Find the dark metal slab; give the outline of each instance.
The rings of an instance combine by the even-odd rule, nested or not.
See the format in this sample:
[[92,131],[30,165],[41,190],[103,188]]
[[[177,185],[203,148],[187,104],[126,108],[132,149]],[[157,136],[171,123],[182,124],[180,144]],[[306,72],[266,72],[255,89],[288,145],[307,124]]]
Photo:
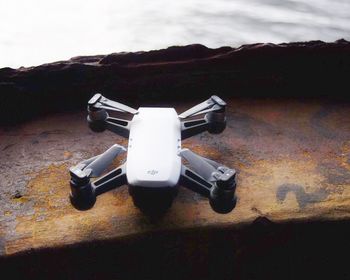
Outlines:
[[[343,220],[350,218],[350,104],[333,102],[329,100],[243,99],[233,98],[228,100],[228,125],[223,134],[217,136],[206,133],[184,141],[183,145],[205,156],[221,162],[238,170],[238,184],[237,193],[239,200],[236,209],[228,215],[217,214],[212,211],[207,201],[198,195],[182,188],[171,209],[161,217],[150,218],[134,207],[125,187],[110,192],[99,197],[94,208],[88,211],[80,212],[72,208],[68,199],[69,189],[68,167],[83,159],[102,152],[114,143],[126,144],[125,140],[108,132],[97,134],[88,129],[85,119],[85,112],[49,116],[9,129],[0,129],[0,255],[10,255],[36,248],[52,248],[92,241],[117,239],[137,234],[166,231],[205,228],[240,227],[262,217],[276,223],[295,221]],[[193,103],[177,106],[178,113]]]

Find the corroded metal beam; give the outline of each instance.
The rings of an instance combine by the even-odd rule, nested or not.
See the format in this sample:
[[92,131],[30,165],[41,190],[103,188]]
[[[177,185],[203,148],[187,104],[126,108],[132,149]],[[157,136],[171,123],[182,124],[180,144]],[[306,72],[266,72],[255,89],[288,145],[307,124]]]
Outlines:
[[[135,208],[125,187],[100,196],[94,208],[88,211],[80,212],[74,209],[69,202],[69,178],[68,167],[83,159],[101,152],[114,143],[125,144],[125,140],[107,133],[95,134],[89,131],[85,122],[85,113],[55,115],[7,130],[0,129],[0,183],[0,255],[5,256],[40,248],[56,248],[100,240],[120,240],[129,236],[173,231],[198,230],[209,228],[223,229],[228,226],[234,229],[253,224],[258,219],[266,219],[272,223],[301,222],[341,220],[350,219],[350,104],[334,102],[327,100],[310,100],[306,101],[273,99],[261,100],[232,98],[227,101],[227,127],[223,134],[215,136],[206,133],[184,141],[183,146],[188,147],[204,156],[217,160],[236,169],[238,173],[237,195],[239,199],[235,210],[227,215],[219,215],[212,211],[207,200],[185,189],[181,188],[172,208],[161,217],[149,217]],[[180,112],[193,104],[183,104],[176,109]]]

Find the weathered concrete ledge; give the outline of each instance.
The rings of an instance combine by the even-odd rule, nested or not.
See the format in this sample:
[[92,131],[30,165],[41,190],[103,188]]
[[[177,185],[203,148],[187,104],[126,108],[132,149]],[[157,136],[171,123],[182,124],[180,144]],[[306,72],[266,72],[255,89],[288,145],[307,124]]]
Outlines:
[[260,44],[244,45],[238,48],[224,47],[216,49],[210,49],[200,45],[192,45],[165,49],[156,51],[77,57],[71,59],[34,67],[16,69],[6,68],[0,69],[0,124],[16,123],[45,113],[81,109],[93,92],[101,92],[108,97],[130,102],[136,105],[150,103],[200,98],[216,93],[222,96],[255,96],[259,97],[276,96],[280,97],[293,96],[306,97],[315,96],[348,97],[349,93],[343,90],[348,87],[350,71],[350,41],[339,40],[333,43],[318,41],[281,44]]

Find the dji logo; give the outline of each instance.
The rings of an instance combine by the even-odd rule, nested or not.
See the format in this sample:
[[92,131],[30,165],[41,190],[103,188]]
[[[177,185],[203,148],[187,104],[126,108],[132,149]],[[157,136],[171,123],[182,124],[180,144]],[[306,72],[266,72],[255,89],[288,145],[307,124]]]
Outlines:
[[158,171],[156,170],[149,170],[148,172],[147,170],[147,174],[154,175],[158,173]]

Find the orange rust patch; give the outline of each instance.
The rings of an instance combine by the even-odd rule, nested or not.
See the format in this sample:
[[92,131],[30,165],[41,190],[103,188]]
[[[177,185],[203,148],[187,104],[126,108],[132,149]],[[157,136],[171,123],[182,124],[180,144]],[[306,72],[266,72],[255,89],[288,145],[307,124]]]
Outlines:
[[72,157],[72,153],[68,151],[65,151],[63,155],[64,157],[64,159],[68,159]]
[[16,235],[20,237],[6,242],[6,253],[10,254],[18,251],[22,248],[35,248],[51,246],[59,246],[98,239],[107,239],[157,229],[192,227],[199,224],[203,226],[215,223],[226,223],[230,221],[241,222],[256,216],[250,209],[247,214],[245,208],[235,211],[235,215],[219,215],[212,211],[207,200],[196,201],[188,200],[185,196],[197,196],[192,191],[182,190],[186,195],[181,195],[175,200],[172,208],[164,216],[156,219],[150,219],[133,206],[132,198],[128,195],[126,187],[106,193],[98,197],[95,207],[87,211],[79,211],[73,208],[69,201],[69,176],[66,164],[57,166],[52,165],[40,172],[28,185],[28,197],[34,201],[34,215],[17,216]]
[[[35,215],[29,216],[17,217],[18,224],[16,228],[17,235],[24,237],[7,243],[7,253],[16,252],[18,248],[27,246],[34,247],[53,246],[97,239],[102,239],[120,236],[155,229],[155,224],[135,208],[125,188],[107,193],[99,197],[94,208],[88,211],[81,212],[76,210],[71,206],[68,198],[69,192],[69,176],[66,165],[57,166],[53,165],[43,170],[29,183],[28,197],[34,201]],[[329,206],[329,199],[317,202],[310,203],[301,211],[297,200],[301,198],[291,191],[278,203],[276,196],[280,185],[287,184],[294,184],[303,186],[305,194],[316,192],[320,187],[320,183],[324,178],[316,171],[317,164],[311,160],[300,162],[286,157],[278,161],[258,160],[251,166],[240,170],[237,193],[239,200],[237,207],[233,212],[227,215],[219,215],[213,212],[206,200],[189,201],[182,195],[175,200],[174,204],[165,217],[156,223],[158,229],[173,227],[188,227],[199,223],[203,226],[213,224],[239,223],[250,220],[262,215],[266,216],[273,220],[308,217],[316,216]],[[187,196],[194,196],[192,192],[183,190]]]
[[[69,198],[70,187],[69,186],[69,174],[66,164],[58,166],[52,165],[47,168],[42,170],[28,185],[28,197],[34,201],[34,215],[30,216],[21,216],[17,217],[16,233],[20,236],[26,236],[26,241],[20,240],[16,240],[7,245],[7,253],[15,252],[19,246],[23,246],[25,242],[32,247],[37,247],[46,246],[49,244],[61,244],[81,241],[94,237],[94,233],[107,231],[110,226],[109,218],[117,213],[121,215],[125,215],[125,211],[123,207],[131,208],[130,211],[134,211],[132,202],[129,198],[125,199],[125,190],[123,191],[124,195],[122,196],[112,191],[99,197],[95,207],[88,211],[81,212],[73,208],[70,203]],[[18,246],[17,241],[22,243]],[[117,207],[119,209],[112,209]]]
[[[350,190],[348,181],[350,142],[349,143],[348,108],[342,107],[338,110],[326,104],[291,101],[238,100],[232,99],[230,103],[235,105],[227,108],[229,123],[223,135],[214,136],[207,133],[183,141],[183,147],[187,147],[201,155],[218,161],[237,170],[238,174],[237,194],[238,198],[237,206],[231,214],[221,215],[212,211],[207,200],[184,188],[180,188],[179,194],[170,210],[159,218],[148,217],[135,208],[125,186],[97,197],[96,206],[90,210],[81,212],[72,207],[68,197],[70,191],[68,165],[52,165],[36,173],[30,173],[33,178],[23,192],[23,198],[10,199],[11,213],[4,214],[16,217],[0,227],[0,232],[5,231],[5,253],[9,254],[31,248],[59,246],[98,239],[118,238],[126,235],[160,230],[213,226],[218,227],[227,225],[235,226],[252,221],[262,215],[274,221],[350,218]],[[49,154],[52,159],[63,160],[71,157],[71,152],[92,155],[103,152],[104,147],[108,147],[114,143],[109,134],[93,134],[87,130],[85,123],[78,119],[71,122],[71,133],[57,135],[66,146],[56,148],[45,138],[40,139],[42,147],[31,144],[31,138],[23,141],[23,147],[28,148],[23,156],[37,166],[48,164],[44,156]],[[25,128],[19,133],[47,130],[55,126],[61,129],[70,117],[60,118],[53,117],[47,124],[39,123]],[[126,139],[116,138],[117,143],[126,145]],[[123,157],[114,160],[114,166],[119,166]],[[22,207],[31,210],[26,213],[15,210]],[[65,151],[69,145],[71,151]],[[28,169],[21,176],[29,173]]]
[[182,143],[183,148],[188,148],[192,150],[194,152],[202,156],[214,159],[218,159],[221,156],[218,150],[212,145],[207,145],[194,139],[187,139]]
[[24,203],[28,202],[29,198],[25,196],[20,196],[22,197],[13,197],[12,200],[13,202],[18,203]]

